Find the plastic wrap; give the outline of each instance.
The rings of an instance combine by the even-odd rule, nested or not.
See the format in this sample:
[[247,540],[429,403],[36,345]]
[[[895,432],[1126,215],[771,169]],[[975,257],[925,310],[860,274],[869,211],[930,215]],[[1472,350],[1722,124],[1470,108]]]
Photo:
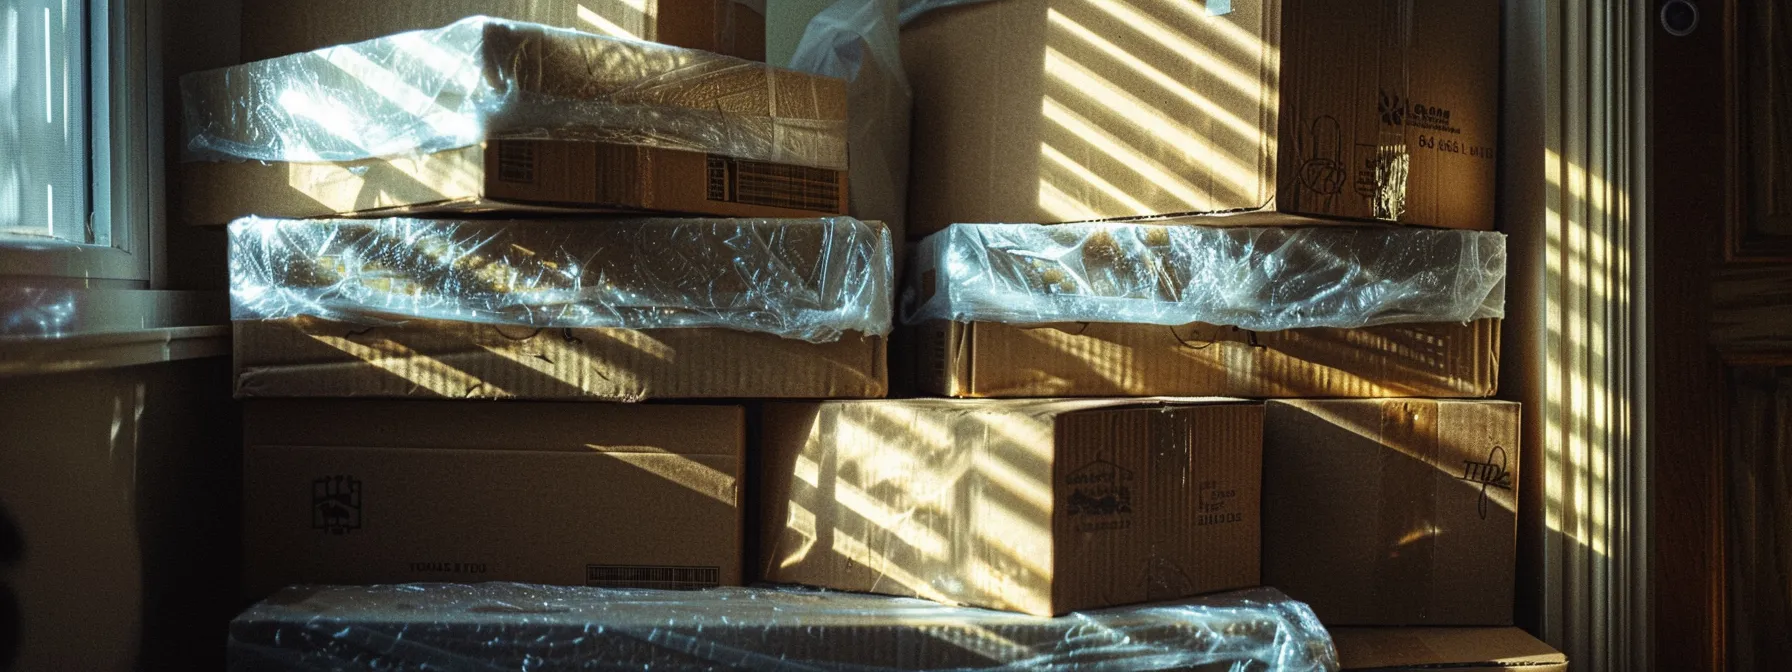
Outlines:
[[935,9],[991,1],[989,0],[901,0],[900,9],[900,23],[906,24],[924,14]]
[[1398,323],[1455,322],[1504,317],[1505,237],[1499,233],[1390,227],[1211,227],[1133,223],[1088,223],[1047,226],[958,224],[928,238],[916,253],[904,307],[904,321],[947,320],[1033,324],[1059,322],[1103,322],[1177,325],[1199,322],[1262,331],[1315,327],[1349,328]]
[[789,63],[793,69],[846,80],[849,111],[848,134],[850,148],[849,193],[851,215],[882,221],[891,227],[900,242],[905,230],[912,95],[901,61],[897,0],[839,0],[816,15],[808,25]]
[[415,318],[540,327],[610,327],[636,329],[688,327],[718,327],[770,333],[813,342],[834,341],[846,330],[882,335],[890,330],[893,276],[890,237],[882,225],[841,217],[799,220],[733,219],[557,220],[530,221],[385,219],[367,220],[281,220],[246,218],[229,227],[232,319],[247,320],[310,316],[368,324],[389,324]]
[[473,145],[486,139],[523,137],[592,140],[715,153],[737,158],[836,169],[847,168],[845,109],[842,82],[705,52],[484,17],[472,17],[439,29],[418,31],[189,75],[182,79],[188,158],[281,161],[344,161],[438,151]]
[[1268,588],[1187,601],[1086,612],[1051,619],[943,605],[921,600],[802,590],[730,588],[693,592],[572,588],[490,583],[473,586],[444,584],[288,589],[249,609],[230,624],[229,667],[240,672],[336,670],[841,670],[863,672],[887,670],[999,670],[1114,671],[1190,669],[1211,664],[1235,671],[1270,670],[1290,672],[1339,669],[1330,639],[1308,607]]

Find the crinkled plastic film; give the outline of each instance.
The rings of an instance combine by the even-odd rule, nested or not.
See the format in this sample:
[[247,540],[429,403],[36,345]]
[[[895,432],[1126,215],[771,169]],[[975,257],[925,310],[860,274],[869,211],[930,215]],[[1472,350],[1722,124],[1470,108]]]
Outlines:
[[708,327],[764,332],[814,342],[834,341],[845,331],[884,335],[890,330],[893,277],[890,236],[882,225],[843,217],[801,220],[748,219],[540,220],[536,221],[384,219],[358,220],[282,220],[246,218],[229,227],[232,319],[247,320],[311,316],[369,324],[387,324],[418,318],[553,328],[608,327],[634,329]]
[[912,94],[901,63],[897,0],[838,0],[812,18],[792,56],[790,68],[846,80],[849,109],[850,187],[851,215],[886,222],[900,239],[905,229]]
[[842,170],[848,167],[843,83],[718,54],[484,17],[472,17],[439,29],[412,32],[189,75],[182,79],[188,158],[278,161],[346,161],[448,150],[495,138],[547,138],[601,141],[713,153],[737,158]]
[[1339,669],[1330,637],[1307,607],[1267,587],[1187,601],[1076,613],[1053,619],[936,604],[921,600],[790,589],[728,588],[689,592],[557,587],[491,583],[476,585],[435,584],[287,589],[250,609],[232,621],[228,646],[230,669],[240,672],[338,670],[748,670],[775,671],[994,670],[1119,671],[1209,668],[1295,672]]
[[1100,322],[1176,325],[1198,322],[1263,331],[1316,327],[1350,328],[1397,323],[1455,322],[1504,317],[1505,237],[1499,233],[1381,226],[1349,227],[1211,227],[1130,223],[1090,223],[1058,225],[955,225],[928,238],[914,257],[918,265],[905,298],[904,321],[947,320],[1013,323]]
[[899,17],[902,24],[906,24],[922,15],[935,9],[990,1],[988,0],[901,0]]

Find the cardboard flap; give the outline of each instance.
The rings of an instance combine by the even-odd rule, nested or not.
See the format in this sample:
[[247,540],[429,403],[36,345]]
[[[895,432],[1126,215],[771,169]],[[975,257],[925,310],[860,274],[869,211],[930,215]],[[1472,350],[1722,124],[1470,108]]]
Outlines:
[[597,329],[545,330],[419,319],[396,327],[371,327],[313,318],[235,322],[234,338],[237,396],[245,398],[292,397],[479,398],[633,401],[675,398],[855,398],[884,396],[888,383],[885,339],[850,334],[833,343],[817,344],[765,334],[722,329],[680,328],[653,330]]
[[[745,411],[735,406],[669,406],[560,403],[459,403],[443,401],[296,400],[249,401],[244,404],[246,444],[257,445],[575,452],[636,453],[739,458],[743,438],[741,431],[717,432],[718,427],[741,427]],[[454,422],[443,422],[445,408],[453,411]]]
[[1259,333],[1209,325],[1161,326],[1112,323],[1068,323],[1026,326],[986,323],[928,322],[920,326],[917,383],[928,393],[968,397],[1220,396],[1280,398],[1489,397],[1497,390],[1500,320],[1480,320],[1468,324],[1442,323],[1388,325],[1358,329],[1303,329]]
[[1507,667],[1523,670],[1552,665],[1566,665],[1566,656],[1518,628],[1335,628],[1332,633],[1344,670],[1368,670],[1388,668],[1445,669],[1471,666],[1503,668]]

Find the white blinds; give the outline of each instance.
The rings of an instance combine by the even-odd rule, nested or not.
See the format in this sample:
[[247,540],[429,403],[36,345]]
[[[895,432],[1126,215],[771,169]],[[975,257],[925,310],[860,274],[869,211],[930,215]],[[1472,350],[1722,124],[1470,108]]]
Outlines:
[[52,237],[76,243],[110,244],[109,229],[89,230],[89,101],[87,0],[9,0],[0,10],[0,236]]

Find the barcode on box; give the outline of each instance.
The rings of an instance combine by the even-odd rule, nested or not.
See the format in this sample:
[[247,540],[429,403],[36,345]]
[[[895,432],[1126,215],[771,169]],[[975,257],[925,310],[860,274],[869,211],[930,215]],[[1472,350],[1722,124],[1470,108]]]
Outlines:
[[586,585],[591,587],[691,590],[720,586],[720,568],[713,566],[647,566],[625,565],[588,565]]
[[531,184],[535,183],[535,172],[536,160],[534,143],[509,141],[496,143],[498,151],[498,179],[502,182]]
[[945,373],[949,364],[948,342],[950,335],[950,327],[945,325],[939,325],[943,327],[928,334],[926,341],[926,347],[928,358],[928,371]]
[[710,154],[707,158],[708,200],[834,213],[839,209],[840,172],[834,170],[792,165],[740,160]]

